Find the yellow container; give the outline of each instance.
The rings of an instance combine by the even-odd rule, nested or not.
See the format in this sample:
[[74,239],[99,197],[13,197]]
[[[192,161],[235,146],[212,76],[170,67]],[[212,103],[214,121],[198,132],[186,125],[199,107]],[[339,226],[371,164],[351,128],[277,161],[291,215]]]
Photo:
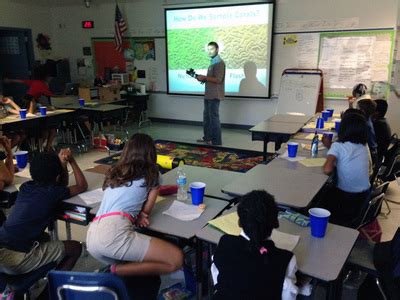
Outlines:
[[161,167],[165,169],[172,169],[179,166],[183,166],[185,164],[184,160],[180,158],[172,157],[164,155],[157,155],[157,164]]

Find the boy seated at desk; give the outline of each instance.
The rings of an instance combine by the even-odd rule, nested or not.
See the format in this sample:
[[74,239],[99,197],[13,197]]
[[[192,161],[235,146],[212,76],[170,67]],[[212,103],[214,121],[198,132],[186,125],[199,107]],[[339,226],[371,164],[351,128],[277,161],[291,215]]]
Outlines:
[[[11,274],[22,274],[30,272],[52,262],[57,262],[57,270],[71,270],[81,254],[81,244],[76,241],[49,241],[44,238],[46,227],[55,220],[63,200],[83,192],[87,189],[87,181],[72,155],[70,149],[62,149],[58,155],[54,153],[39,153],[31,160],[30,169],[32,180],[22,184],[15,203],[9,216],[0,229],[0,272]],[[67,166],[68,162],[72,168],[75,178],[76,184],[68,187],[68,173]]]

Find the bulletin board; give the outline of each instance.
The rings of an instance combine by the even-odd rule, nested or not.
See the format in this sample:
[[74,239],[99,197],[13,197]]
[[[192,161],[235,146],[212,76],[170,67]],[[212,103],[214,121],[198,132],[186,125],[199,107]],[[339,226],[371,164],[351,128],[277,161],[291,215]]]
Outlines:
[[379,93],[381,97],[386,95],[391,91],[388,84],[384,90],[380,89],[373,89],[374,86],[380,86],[376,83],[390,82],[391,71],[392,67],[392,57],[394,42],[394,30],[372,30],[368,31],[321,33],[320,36],[319,68],[324,71],[325,97],[334,98],[343,98],[350,94],[355,83],[365,83],[372,93]]
[[158,37],[143,37],[137,38],[131,37],[123,38],[123,49],[133,49],[127,53],[115,51],[114,38],[92,38],[93,60],[95,75],[99,75],[104,76],[104,69],[109,68],[113,69],[116,65],[121,72],[131,73],[134,67],[141,71],[143,78],[137,78],[134,82],[147,85],[147,90],[154,91],[166,91],[166,75],[165,71],[166,67],[165,50],[165,39]]
[[394,44],[394,30],[390,29],[376,30],[328,32],[296,33],[279,33],[274,35],[272,82],[272,95],[278,97],[280,89],[280,82],[283,70],[287,68],[318,68],[324,70],[324,98],[343,99],[350,94],[355,83],[364,82],[370,89],[373,95],[385,98],[388,94],[390,87],[389,83],[392,67],[392,56]]

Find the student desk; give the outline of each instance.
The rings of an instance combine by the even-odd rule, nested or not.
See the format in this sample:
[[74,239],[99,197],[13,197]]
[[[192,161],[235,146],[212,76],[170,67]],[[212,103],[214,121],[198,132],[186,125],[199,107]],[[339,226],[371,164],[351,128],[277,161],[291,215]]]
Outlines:
[[268,121],[276,122],[295,123],[300,123],[305,124],[310,121],[313,117],[311,116],[296,115],[284,114],[276,114],[268,119]]
[[266,160],[267,152],[267,146],[268,142],[275,141],[275,150],[279,149],[282,143],[288,141],[291,136],[299,131],[311,117],[300,116],[290,115],[275,115],[269,119],[261,122],[255,126],[249,129],[252,135],[252,140],[259,140],[263,141],[263,159]]
[[0,207],[5,208],[10,208],[15,202],[18,192],[20,186],[25,182],[29,181],[31,179],[27,178],[18,176],[18,172],[14,177],[13,183],[11,185],[7,186],[2,190],[4,191],[0,191]]
[[[77,206],[81,208],[85,209],[86,219],[85,221],[76,221],[72,219],[66,219],[62,218],[66,223],[66,232],[67,240],[71,240],[71,227],[70,223],[76,223],[82,225],[87,225],[90,221],[92,217],[91,210],[96,207],[98,207],[102,199],[99,199],[99,203],[86,204],[79,195],[74,196],[63,201],[65,206],[63,207],[64,211],[68,210],[72,210],[73,208]],[[104,176],[105,175],[86,171],[83,171],[88,184],[88,188],[87,191],[93,190],[101,187],[104,181]],[[72,173],[69,177],[69,185],[75,185],[75,178]],[[55,232],[56,238],[57,236],[57,232]]]
[[45,127],[50,124],[55,124],[59,123],[64,120],[71,118],[73,118],[74,110],[66,109],[58,109],[54,111],[48,111],[46,116],[41,116],[40,113],[37,113],[33,116],[29,116],[25,119],[21,119],[19,115],[10,115],[5,118],[0,119],[0,129],[5,131],[10,130],[15,130],[29,128],[37,128],[41,126]]
[[[164,197],[167,198],[156,203],[150,215],[150,225],[147,229],[154,231],[179,237],[185,239],[192,239],[198,231],[206,225],[208,221],[214,218],[227,207],[229,203],[224,201],[219,201],[216,199],[204,197],[204,203],[206,204],[206,208],[202,215],[197,219],[190,221],[182,221],[162,213],[167,210],[174,200],[176,200],[176,195],[172,195]],[[186,203],[191,203],[191,201],[187,201]]]
[[[327,231],[324,238],[315,238],[311,236],[310,227],[302,227],[295,224],[284,219],[279,219],[280,227],[277,229],[280,231],[300,236],[299,242],[293,251],[296,257],[299,271],[304,274],[323,281],[329,284],[328,294],[327,298],[336,299],[336,289],[340,287],[340,273],[358,237],[358,231],[353,229],[332,224],[328,224]],[[196,237],[203,241],[213,244],[217,244],[223,233],[215,229],[210,226],[206,226],[196,234]],[[237,205],[224,213],[226,214],[237,210]]]
[[[190,189],[189,185],[191,182],[198,181],[206,183],[205,196],[222,200],[231,201],[233,197],[221,191],[221,187],[222,187],[239,178],[243,176],[243,173],[200,167],[185,165],[181,167],[185,173],[187,177],[187,185],[188,191],[190,194]],[[169,185],[176,184],[176,178],[177,168],[175,168],[162,175],[162,185]]]
[[[154,207],[150,217],[150,226],[146,229],[157,232],[189,240],[194,238],[197,233],[206,225],[208,221],[214,218],[224,210],[228,206],[228,202],[222,201],[204,196],[204,203],[206,204],[206,208],[202,215],[198,219],[191,221],[181,221],[170,216],[161,213],[167,210],[174,200],[175,200],[176,196],[168,196],[166,200],[158,202]],[[202,266],[202,242],[196,239],[196,266]],[[201,299],[201,281],[197,281],[197,299]],[[196,267],[196,279],[201,277],[202,267]]]
[[222,192],[235,196],[241,196],[253,190],[263,189],[275,196],[276,201],[279,205],[284,206],[298,208],[303,208],[307,206],[322,187],[328,179],[327,175],[315,173],[307,170],[291,169],[278,164],[278,163],[264,165],[262,164],[256,166],[240,177],[222,188]]

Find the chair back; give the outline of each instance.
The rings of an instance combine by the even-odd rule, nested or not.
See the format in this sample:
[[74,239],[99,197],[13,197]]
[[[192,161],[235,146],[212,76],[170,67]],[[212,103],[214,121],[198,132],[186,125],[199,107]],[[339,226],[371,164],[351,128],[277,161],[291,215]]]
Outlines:
[[69,272],[63,271],[53,271],[48,274],[50,299],[59,299],[77,300],[96,299],[96,298],[104,300],[113,299],[126,300],[130,299],[123,280],[114,274],[106,273]]
[[355,224],[355,228],[359,229],[369,224],[375,220],[379,214],[381,209],[382,203],[389,185],[389,182],[386,182],[376,187],[373,191],[372,191],[365,204],[361,212],[358,224]]
[[377,177],[383,181],[393,181],[395,178],[394,174],[400,170],[400,139],[398,139],[397,135],[393,134],[391,138],[391,141],[385,155],[384,160],[380,169],[378,173]]

